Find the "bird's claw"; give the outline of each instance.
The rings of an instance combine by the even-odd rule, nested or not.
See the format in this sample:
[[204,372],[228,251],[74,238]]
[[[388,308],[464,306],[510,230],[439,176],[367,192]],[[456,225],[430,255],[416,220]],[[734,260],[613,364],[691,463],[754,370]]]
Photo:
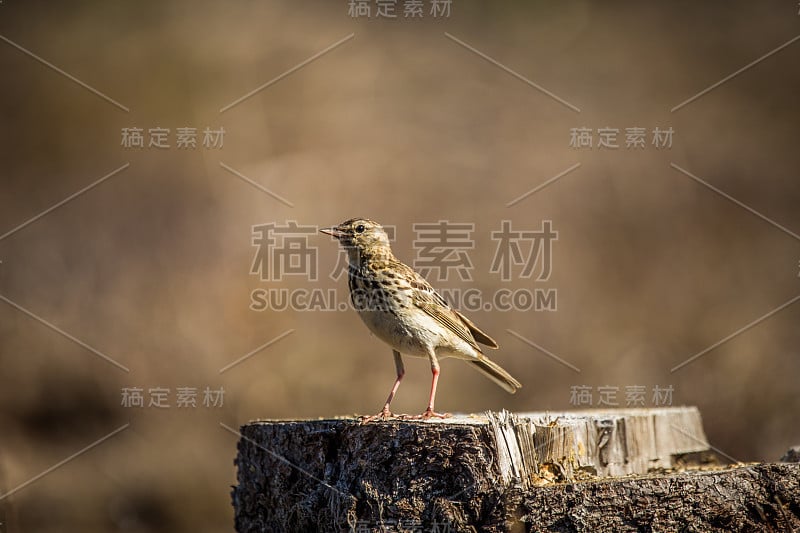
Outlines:
[[388,408],[384,408],[382,411],[374,415],[368,416],[360,416],[360,422],[362,425],[378,420],[385,421],[395,416]]
[[452,413],[438,413],[430,409],[426,409],[426,411],[418,415],[399,415],[399,418],[406,420],[427,420],[431,418],[439,418],[443,419],[452,417]]
[[452,413],[438,413],[428,408],[421,416],[425,420],[432,418],[439,418],[443,419],[452,417]]
[[438,418],[443,419],[452,417],[452,413],[439,413],[429,409],[418,415],[402,414],[394,414],[387,408],[374,415],[360,417],[360,424],[364,425],[378,420],[382,421],[386,421],[392,418],[399,420],[427,420],[433,418]]

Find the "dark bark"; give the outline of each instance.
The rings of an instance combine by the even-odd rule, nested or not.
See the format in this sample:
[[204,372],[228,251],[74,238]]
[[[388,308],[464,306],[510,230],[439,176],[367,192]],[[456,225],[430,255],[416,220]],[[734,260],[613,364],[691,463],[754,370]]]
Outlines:
[[[507,447],[508,435],[497,432],[497,425],[485,419],[460,419],[443,422],[391,421],[361,425],[352,419],[285,422],[257,422],[242,426],[237,456],[238,484],[233,491],[236,527],[239,532],[312,531],[508,531],[790,531],[800,526],[800,464],[762,464],[704,471],[661,471],[635,477],[594,479],[582,470],[563,468],[570,460],[528,463],[529,471],[510,476],[497,454]],[[527,457],[543,457],[544,443],[533,438],[518,445]],[[521,425],[515,417],[511,425]]]
[[800,446],[793,446],[781,457],[780,462],[800,462]]
[[613,531],[655,532],[664,531],[699,532],[792,532],[800,528],[800,464],[759,464],[712,471],[689,471],[626,479],[555,485],[527,491],[508,500],[509,509],[516,504],[517,513],[527,521],[529,530],[566,532]]

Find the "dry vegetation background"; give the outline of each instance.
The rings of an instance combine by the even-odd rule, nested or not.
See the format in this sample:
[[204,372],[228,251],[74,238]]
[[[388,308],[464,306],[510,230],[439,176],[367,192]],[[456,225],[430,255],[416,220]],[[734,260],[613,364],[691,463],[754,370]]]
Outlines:
[[[797,2],[572,2],[455,2],[448,20],[351,20],[345,2],[83,2],[59,4],[6,0],[0,4],[0,33],[131,109],[126,113],[2,41],[0,233],[5,233],[128,161],[130,167],[0,242],[0,294],[130,368],[124,372],[8,304],[0,301],[0,494],[14,488],[125,424],[127,429],[0,501],[0,520],[9,531],[223,531],[233,529],[228,486],[234,483],[235,436],[224,429],[257,418],[321,417],[378,410],[394,377],[390,352],[349,312],[251,312],[250,291],[271,286],[335,289],[345,298],[346,282],[327,279],[339,252],[328,238],[311,238],[318,250],[321,279],[266,283],[251,275],[251,225],[290,220],[322,227],[360,214],[398,227],[396,254],[408,262],[414,258],[412,223],[444,219],[476,223],[473,283],[451,280],[439,286],[494,290],[503,285],[489,270],[495,244],[488,235],[505,218],[524,230],[550,218],[558,232],[552,278],[540,286],[558,288],[557,312],[477,312],[470,315],[502,344],[494,358],[525,384],[513,398],[459,362],[444,361],[438,407],[450,411],[570,409],[570,386],[673,385],[673,403],[700,406],[711,444],[739,460],[773,460],[799,439],[800,303],[786,308],[675,373],[670,368],[800,294],[800,241],[671,168],[674,162],[794,232],[800,232],[799,126],[800,42],[791,45],[674,113],[669,109],[800,33]],[[570,127],[673,127],[676,136],[669,150],[576,150],[568,147]],[[429,384],[428,364],[412,359],[395,405],[399,411],[422,411]],[[121,127],[171,127],[171,150],[121,148]],[[174,147],[175,127],[226,129],[223,149],[180,151]],[[132,409],[121,406],[121,387],[169,387],[172,409]],[[176,409],[176,387],[225,388],[223,408]],[[224,113],[219,109],[352,32],[354,39]],[[580,108],[578,114],[446,38],[447,31]],[[221,161],[294,203],[288,208],[219,167]],[[580,375],[506,333],[515,330],[580,368]],[[576,163],[581,167],[509,209],[506,203]],[[225,373],[219,369],[291,328],[295,332]],[[531,287],[531,280],[515,280],[509,287]]]

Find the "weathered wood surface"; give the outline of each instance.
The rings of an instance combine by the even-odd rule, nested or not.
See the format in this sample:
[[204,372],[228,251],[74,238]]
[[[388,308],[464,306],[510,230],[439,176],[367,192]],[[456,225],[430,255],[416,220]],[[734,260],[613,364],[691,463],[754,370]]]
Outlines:
[[[759,464],[712,471],[691,471],[615,480],[553,485],[529,491],[512,491],[503,502],[507,509],[514,509],[513,516],[526,522],[525,527],[530,531],[598,532],[602,531],[703,532],[791,532],[800,529],[800,464]],[[512,526],[500,526],[496,531],[515,531]]]
[[539,465],[551,465],[558,470],[561,477],[570,480],[582,472],[601,477],[643,474],[658,468],[671,468],[675,457],[687,454],[707,451],[709,447],[703,429],[700,413],[694,406],[656,409],[624,409],[575,411],[557,414],[551,413],[488,413],[486,417],[475,419],[478,424],[488,422],[494,430],[498,446],[498,462],[505,481],[517,477],[525,483],[539,479]]
[[[237,458],[238,482],[232,493],[237,531],[649,531],[789,531],[800,526],[800,464],[770,464],[683,471],[668,470],[680,456],[708,450],[699,415],[693,407],[668,409],[511,415],[507,413],[424,422],[394,420],[363,425],[352,419],[255,422],[242,426]],[[638,476],[607,477],[637,471]]]

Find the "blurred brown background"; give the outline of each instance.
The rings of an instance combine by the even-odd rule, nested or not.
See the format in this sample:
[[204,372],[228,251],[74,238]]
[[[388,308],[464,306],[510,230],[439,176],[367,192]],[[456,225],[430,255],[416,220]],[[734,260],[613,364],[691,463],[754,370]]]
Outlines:
[[[47,3],[4,0],[0,5],[0,34],[130,109],[128,113],[2,41],[0,235],[14,228],[128,162],[129,167],[0,242],[0,426],[0,495],[18,489],[0,502],[0,531],[231,531],[236,435],[225,430],[255,418],[323,417],[377,411],[394,377],[390,351],[370,335],[353,312],[251,311],[249,294],[257,288],[334,289],[345,300],[347,283],[329,279],[339,249],[323,235],[308,239],[318,253],[320,280],[262,281],[252,274],[251,226],[288,221],[322,227],[359,215],[397,226],[396,254],[409,263],[415,258],[413,223],[446,220],[475,223],[472,282],[451,279],[437,285],[452,288],[557,288],[557,311],[469,313],[502,347],[493,357],[525,384],[513,398],[459,362],[444,361],[437,407],[450,411],[569,409],[572,386],[605,387],[623,387],[644,384],[650,407],[652,386],[674,387],[672,403],[700,406],[711,444],[740,461],[774,460],[799,440],[800,304],[789,306],[674,373],[670,369],[800,294],[800,241],[670,167],[673,162],[795,233],[800,232],[800,152],[796,143],[800,114],[800,42],[795,42],[673,113],[672,108],[799,34],[798,2],[573,2],[454,2],[449,16],[420,20],[390,19],[348,17],[347,2],[276,2]],[[535,229],[548,218],[559,233],[550,281],[502,281],[489,270],[496,243],[489,236],[505,218],[521,229]],[[396,410],[416,412],[424,407],[430,376],[427,363],[411,359]],[[618,127],[617,150],[570,148],[570,129]],[[170,127],[169,149],[121,147],[121,129]],[[122,407],[123,387],[170,388],[169,409]],[[177,387],[225,389],[222,407],[176,408]],[[220,109],[353,32],[354,38],[223,113]],[[449,39],[445,31],[581,109],[577,113]],[[127,373],[20,311],[11,301],[130,369]],[[649,143],[652,127],[674,128],[673,147],[658,150]],[[624,128],[647,127],[647,147],[624,149]],[[510,328],[581,369],[579,374],[505,332]],[[582,166],[512,207],[505,204],[577,163]],[[197,150],[175,148],[178,127],[198,128]],[[200,147],[204,128],[226,129],[222,149]],[[290,208],[222,168],[220,161],[289,201]],[[35,481],[20,485],[127,424],[126,428]],[[292,333],[220,375],[220,369],[292,328]]]

